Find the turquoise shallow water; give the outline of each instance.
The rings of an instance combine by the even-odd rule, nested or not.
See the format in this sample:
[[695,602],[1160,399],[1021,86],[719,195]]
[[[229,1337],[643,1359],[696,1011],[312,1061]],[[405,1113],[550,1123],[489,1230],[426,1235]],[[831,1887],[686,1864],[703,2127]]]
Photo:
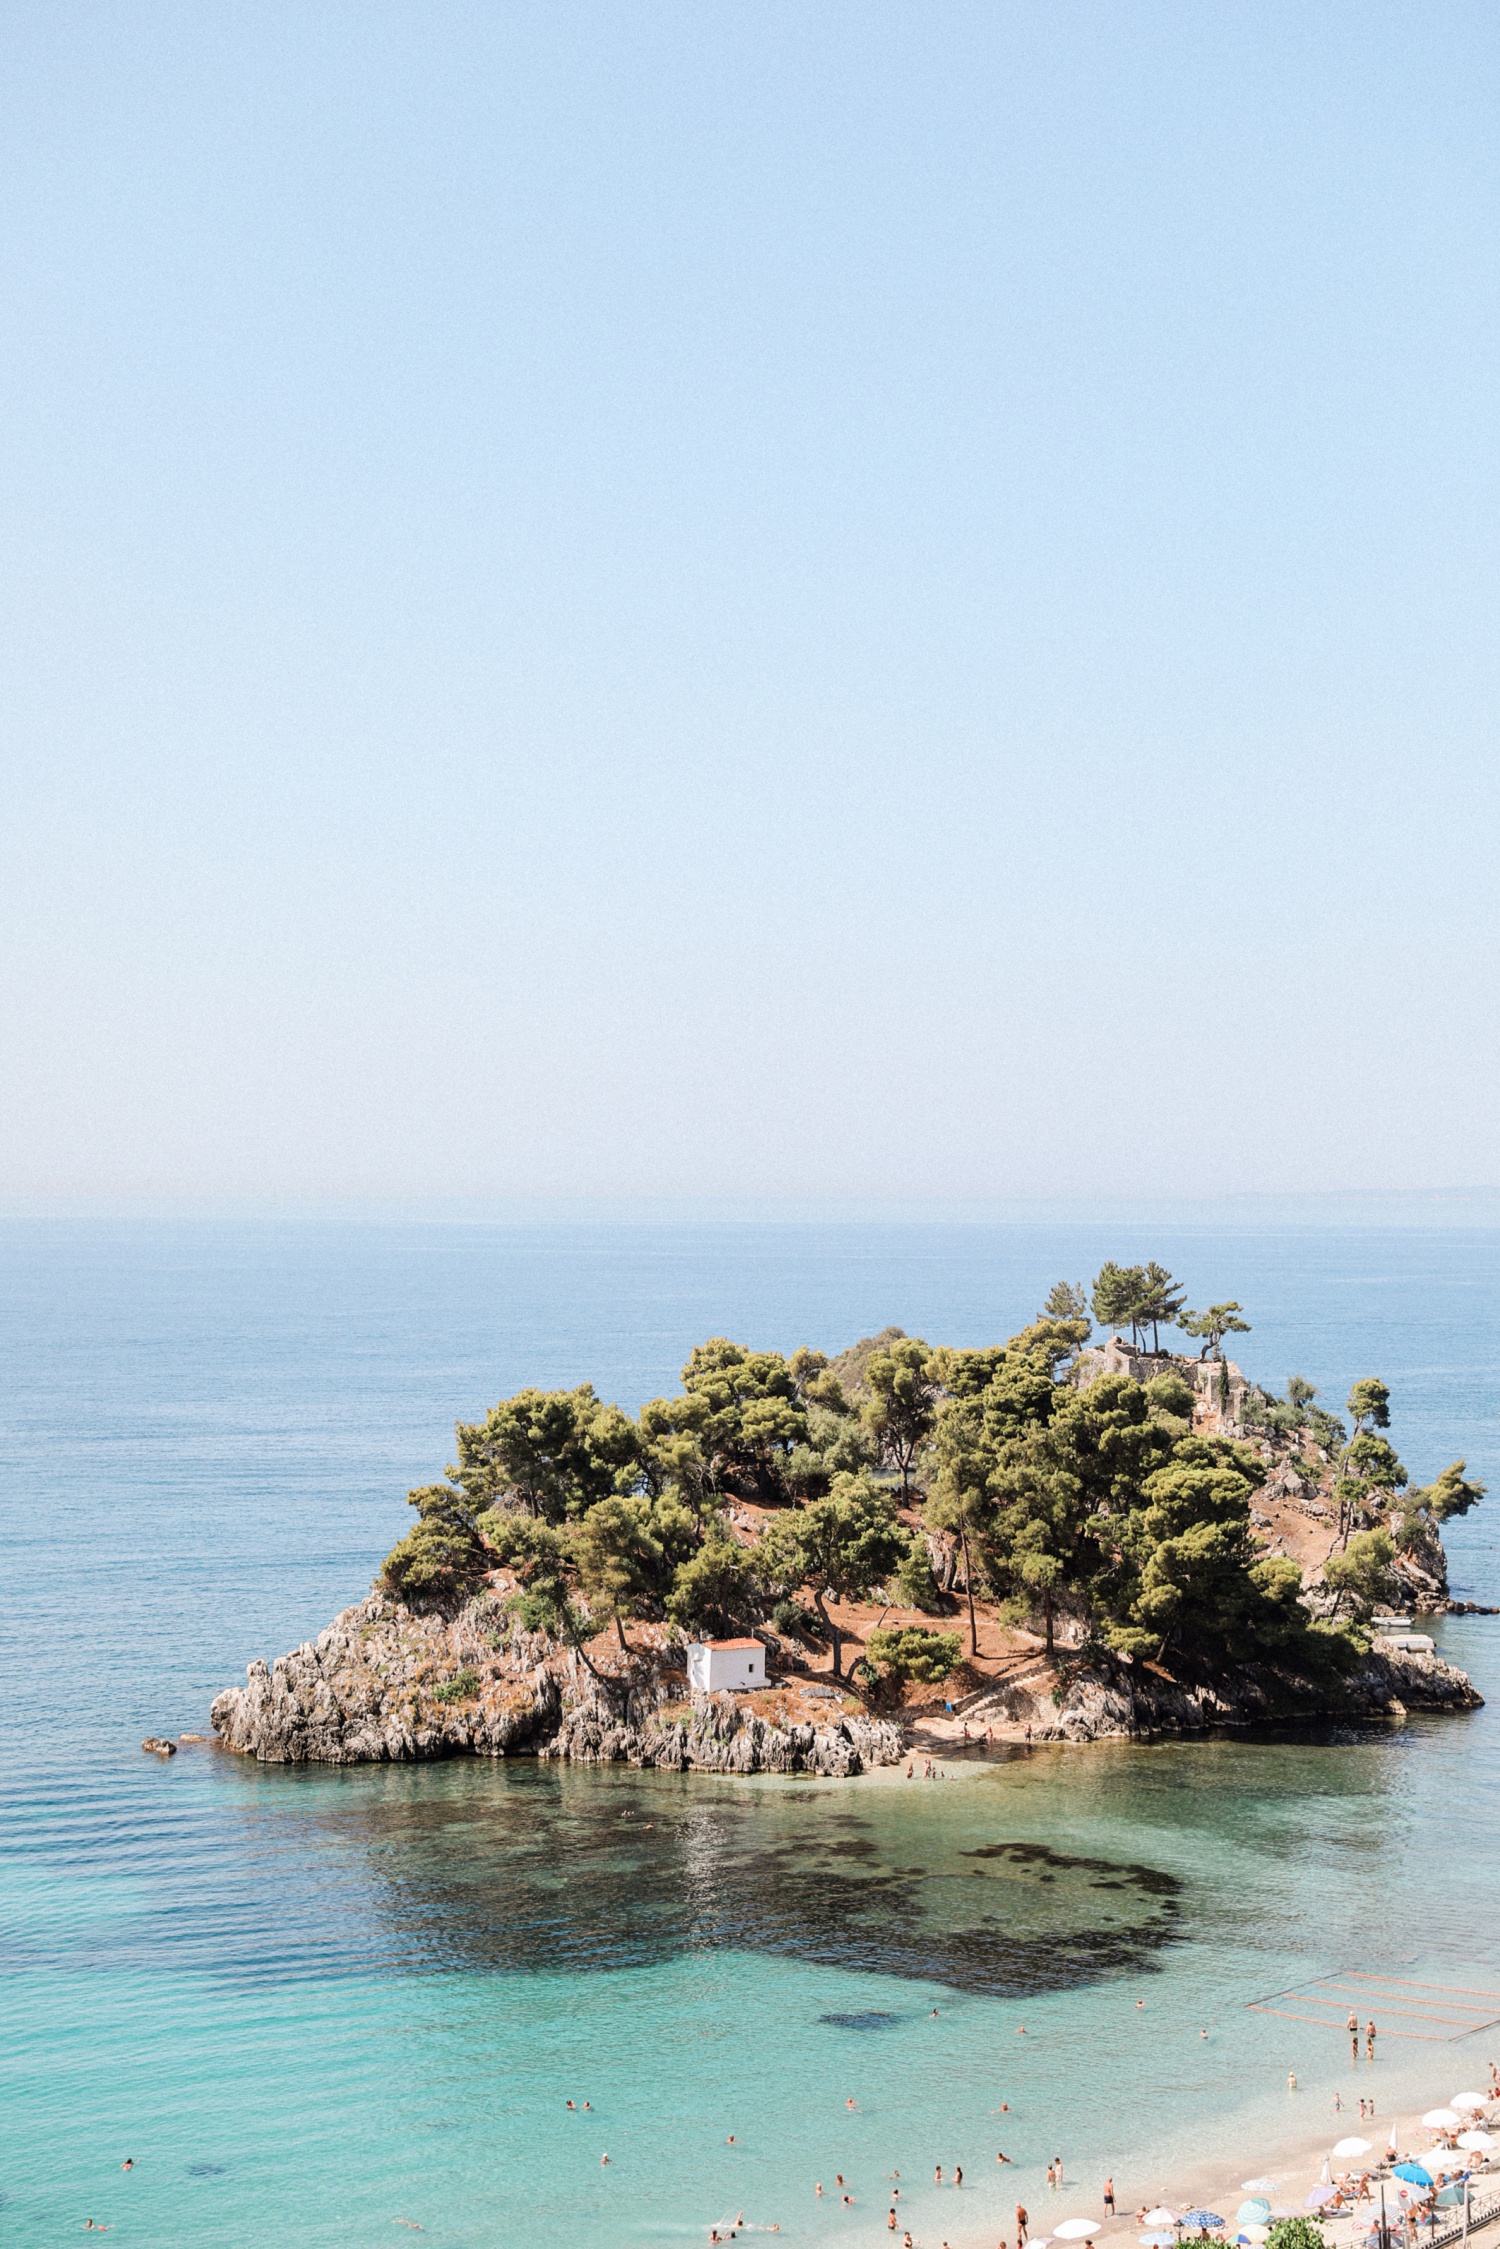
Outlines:
[[[1494,1712],[1347,1735],[1033,1753],[942,1783],[807,1784],[460,1764],[409,1771],[275,1773],[199,1750],[163,1766],[138,1751],[143,1732],[203,1727],[212,1692],[356,1598],[401,1523],[403,1491],[446,1459],[451,1420],[524,1381],[594,1380],[629,1405],[669,1384],[691,1341],[716,1329],[775,1344],[840,1343],[891,1318],[946,1341],[1003,1335],[1024,1319],[1049,1281],[1113,1255],[1163,1254],[1200,1295],[1239,1294],[1257,1321],[1242,1358],[1267,1380],[1306,1371],[1336,1398],[1355,1374],[1382,1370],[1396,1389],[1400,1449],[1422,1477],[1459,1451],[1500,1485],[1500,1299],[1492,1233],[1096,1234],[1055,1228],[533,1229],[13,1226],[0,1230],[8,1394],[3,1457],[7,1592],[0,1670],[1,2239],[51,2243],[93,2216],[143,2244],[393,2241],[405,2217],[440,2244],[700,2241],[737,2210],[795,2240],[875,2240],[893,2169],[919,2242],[993,2240],[1018,2195],[1038,2210],[1044,2161],[1062,2151],[1085,2210],[1105,2170],[1139,2147],[1160,2167],[1287,2129],[1286,2069],[1302,2076],[1300,2122],[1341,2093],[1450,2092],[1482,2077],[1500,2034],[1437,2047],[1386,2040],[1373,2077],[1315,2030],[1246,2010],[1245,2001],[1342,1964],[1500,1991],[1500,1725]],[[1483,1514],[1454,1534],[1455,1583],[1500,1601],[1496,1532]],[[1448,1623],[1450,1650],[1500,1696],[1500,1618]],[[967,2172],[962,2200],[929,2184],[957,2159]]]

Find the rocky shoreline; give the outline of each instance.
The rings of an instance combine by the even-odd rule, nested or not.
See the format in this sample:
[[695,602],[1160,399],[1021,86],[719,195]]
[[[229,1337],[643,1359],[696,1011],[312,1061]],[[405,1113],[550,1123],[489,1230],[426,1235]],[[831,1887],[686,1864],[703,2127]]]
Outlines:
[[[806,1773],[843,1778],[900,1760],[912,1742],[905,1724],[873,1715],[822,1678],[789,1673],[753,1695],[690,1695],[679,1646],[661,1626],[640,1631],[628,1652],[594,1646],[591,1659],[516,1624],[483,1595],[452,1616],[414,1612],[376,1592],[335,1619],[315,1640],[273,1661],[251,1663],[244,1686],[226,1690],[212,1704],[212,1728],[223,1747],[270,1764],[408,1762],[454,1756],[531,1756],[586,1763],[622,1762],[679,1771]],[[915,1737],[936,1747],[971,1732],[1046,1743],[1148,1738],[1266,1722],[1335,1717],[1398,1718],[1413,1710],[1458,1711],[1482,1706],[1471,1680],[1438,1657],[1377,1641],[1358,1670],[1332,1687],[1256,1665],[1197,1683],[1102,1655],[986,1687]]]
[[1154,1668],[1098,1657],[1037,1679],[1008,1682],[966,1700],[953,1721],[974,1731],[998,1725],[1036,1741],[1081,1742],[1108,1739],[1143,1739],[1197,1733],[1217,1728],[1341,1718],[1397,1720],[1415,1710],[1450,1712],[1481,1708],[1484,1702],[1468,1675],[1434,1654],[1408,1652],[1378,1639],[1358,1669],[1332,1686],[1257,1664],[1198,1682],[1172,1677]]
[[754,1695],[690,1696],[679,1650],[659,1627],[640,1635],[628,1656],[595,1656],[592,1672],[573,1649],[508,1624],[494,1604],[481,1598],[452,1618],[412,1612],[376,1593],[339,1616],[317,1639],[273,1661],[250,1664],[245,1685],[219,1695],[210,1722],[223,1746],[269,1763],[405,1762],[464,1754],[495,1757],[525,1755],[589,1763],[622,1761],[674,1770],[805,1772],[841,1778],[900,1758],[906,1744],[900,1726],[868,1716],[855,1700],[817,1683],[789,1680]]

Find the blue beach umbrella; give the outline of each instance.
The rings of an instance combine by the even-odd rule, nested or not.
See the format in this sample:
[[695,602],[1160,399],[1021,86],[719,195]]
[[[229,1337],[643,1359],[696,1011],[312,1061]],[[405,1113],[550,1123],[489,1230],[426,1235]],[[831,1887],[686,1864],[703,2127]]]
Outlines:
[[1393,2176],[1424,2187],[1430,2187],[1434,2183],[1431,2174],[1419,2164],[1409,2162],[1393,2165]]
[[1245,2201],[1239,2208],[1236,2215],[1236,2225],[1242,2227],[1248,2225],[1263,2225],[1270,2221],[1271,2209],[1269,2201],[1263,2198],[1253,2198]]
[[1141,2249],[1176,2249],[1176,2237],[1173,2233],[1153,2232],[1138,2237]]
[[1181,2221],[1183,2226],[1204,2229],[1222,2229],[1225,2223],[1221,2216],[1205,2210],[1195,2210],[1185,2213]]

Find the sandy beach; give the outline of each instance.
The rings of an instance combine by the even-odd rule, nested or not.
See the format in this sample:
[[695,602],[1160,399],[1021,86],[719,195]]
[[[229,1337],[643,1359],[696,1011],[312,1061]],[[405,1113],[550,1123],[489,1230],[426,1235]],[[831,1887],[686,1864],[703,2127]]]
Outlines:
[[[1398,2153],[1433,2169],[1440,2160],[1451,2168],[1466,2161],[1464,2151],[1446,2152],[1420,2118],[1461,2091],[1486,2092],[1489,2070],[1471,2065],[1461,2085],[1465,2065],[1457,2056],[1445,2077],[1435,2074],[1420,2107],[1393,2112],[1377,2103],[1375,2118],[1360,2119],[1357,2101],[1336,2114],[1321,2105],[1318,2116],[1295,2114],[1298,2095],[1289,2092],[1286,2129],[1279,2137],[1246,2130],[1243,2120],[1227,2124],[1223,2148],[1205,2162],[1173,2164],[1133,2153],[1122,2133],[1122,2154],[1112,2171],[1117,2215],[1105,2221],[1093,2239],[1096,2249],[1135,2249],[1143,2228],[1136,2213],[1163,2205],[1177,2212],[1206,2208],[1227,2220],[1230,2241],[1248,2181],[1275,2182],[1269,2199],[1276,2214],[1301,2213],[1306,2195],[1322,2181],[1324,2163],[1336,2141],[1354,2135],[1371,2141],[1371,2154],[1352,2163],[1329,2162],[1334,2180],[1381,2160],[1394,2124]],[[1067,2219],[1100,2217],[1104,2176],[1078,2177],[1065,2165],[1062,2189],[1038,2189],[1025,2182],[1017,2198],[1027,2203],[1029,2241],[1039,2244]],[[988,2249],[1017,2239],[1013,2210],[1007,2211],[1008,2225],[978,2227],[964,2222],[958,2209],[935,2230],[928,2198],[923,2205],[923,2224],[911,2226],[916,2249]],[[1472,2176],[1481,2183],[1475,2198],[1481,2206],[1500,2201],[1500,2149],[1499,2145]],[[1349,2218],[1320,2222],[1332,2249],[1343,2249],[1366,2230],[1363,2215],[1357,2225]],[[1386,2182],[1387,2208],[1396,2216],[1400,2182]],[[1487,2117],[1500,2120],[1499,2098],[1473,2120],[1483,2128]],[[984,2200],[993,2208],[991,2181],[984,2179]]]

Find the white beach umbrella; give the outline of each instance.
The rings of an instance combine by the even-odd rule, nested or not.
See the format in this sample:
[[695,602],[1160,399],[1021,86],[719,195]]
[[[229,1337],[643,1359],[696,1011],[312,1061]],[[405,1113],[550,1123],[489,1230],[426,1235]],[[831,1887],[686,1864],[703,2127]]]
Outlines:
[[1142,2222],[1148,2229],[1158,2229],[1175,2226],[1179,2223],[1178,2214],[1165,2205],[1159,2205],[1147,2211]]
[[1252,2223],[1240,2229],[1242,2239],[1253,2244],[1263,2244],[1268,2238],[1270,2227],[1264,2224]]
[[1242,2183],[1241,2192],[1248,2194],[1268,2194],[1274,2191],[1278,2182],[1266,2177],[1259,2177]]
[[1483,2096],[1474,2092],[1462,2092],[1451,2097],[1449,2105],[1455,2110],[1476,2112],[1487,2108],[1491,2103]]
[[1459,2126],[1462,2120],[1453,2108],[1442,2107],[1425,2113],[1421,2120],[1425,2127],[1435,2130],[1450,2130]]
[[1091,2237],[1101,2229],[1103,2221],[1081,2218],[1073,2218],[1061,2222],[1054,2230],[1054,2238],[1066,2240],[1081,2240]]
[[1459,2133],[1457,2140],[1457,2146],[1470,2151],[1486,2151],[1497,2144],[1495,2137],[1487,2131],[1472,2128]]
[[1332,2150],[1332,2156],[1336,2159],[1354,2158],[1370,2152],[1373,2143],[1357,2136],[1350,2136],[1337,2141]]

